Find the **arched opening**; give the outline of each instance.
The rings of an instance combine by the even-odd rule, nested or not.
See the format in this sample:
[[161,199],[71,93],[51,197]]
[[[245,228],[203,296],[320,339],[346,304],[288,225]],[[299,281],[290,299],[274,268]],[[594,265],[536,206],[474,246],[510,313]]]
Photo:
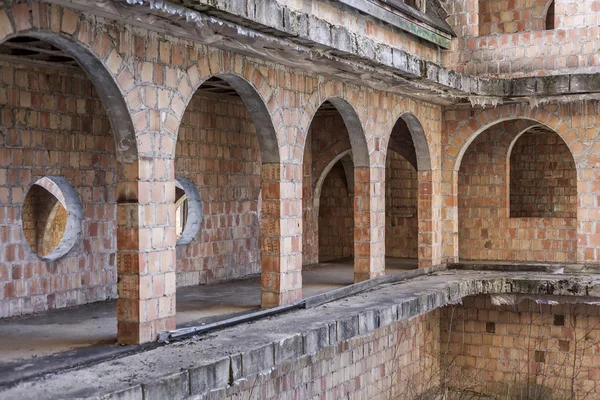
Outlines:
[[[137,156],[133,125],[125,102],[114,79],[98,59],[81,46],[62,36],[40,32],[32,32],[26,36],[10,37],[0,44],[0,92],[7,94],[0,105],[0,214],[11,218],[0,218],[0,230],[4,238],[0,242],[0,259],[7,262],[0,267],[4,290],[0,294],[0,316],[21,316],[51,309],[62,329],[44,328],[44,337],[38,336],[39,326],[28,322],[33,316],[3,321],[3,335],[12,337],[10,346],[0,348],[4,360],[41,356],[99,342],[115,342],[117,332],[116,305],[114,301],[117,295],[117,182],[120,161],[134,161]],[[85,305],[85,318],[75,321],[69,318],[70,311],[56,309]],[[64,335],[65,330],[74,331],[76,326],[78,334]]]
[[545,29],[547,30],[551,30],[555,29],[555,1],[553,0],[549,3],[547,10],[546,9],[545,25]]
[[395,123],[390,135],[386,159],[385,182],[385,239],[386,273],[397,272],[417,267],[419,254],[419,171],[428,171],[432,168],[426,139],[422,126],[416,117],[409,113],[405,113]]
[[558,134],[547,127],[534,124],[523,129],[523,120],[512,120],[498,123],[486,129],[474,139],[464,153],[458,174],[458,215],[459,255],[461,262],[480,261],[507,262],[576,262],[577,231],[576,206],[576,169],[571,152]]
[[[261,307],[261,203],[260,194],[263,183],[262,166],[266,163],[279,162],[277,145],[269,116],[259,96],[249,84],[239,77],[231,75],[220,75],[207,79],[194,93],[183,115],[178,134],[175,163],[175,174],[181,183],[185,180],[198,191],[202,205],[202,217],[198,228],[199,232],[187,241],[177,245],[177,285],[183,289],[178,290],[177,307],[177,327],[199,324],[207,318],[224,318],[233,314]],[[176,221],[180,223],[189,215],[183,209],[186,203],[183,196],[187,195],[188,208],[190,196],[186,188],[185,193],[180,193]]]
[[350,105],[342,99],[334,98],[322,103],[312,119],[305,144],[303,166],[303,296],[308,296],[354,283],[355,247],[355,167],[369,166],[365,140],[358,117]]

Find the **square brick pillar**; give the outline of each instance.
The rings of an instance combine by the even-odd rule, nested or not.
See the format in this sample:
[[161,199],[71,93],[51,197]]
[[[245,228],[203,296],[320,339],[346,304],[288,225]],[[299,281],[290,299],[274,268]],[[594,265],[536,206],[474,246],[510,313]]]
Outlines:
[[302,298],[302,277],[301,273],[302,253],[302,164],[262,164],[262,199],[261,220],[262,224],[261,243],[261,256],[262,262],[261,285],[262,290],[261,301],[262,308],[269,308],[292,303]]
[[442,201],[440,193],[441,181],[441,173],[439,170],[433,171],[418,171],[418,264],[419,268],[423,268],[441,264],[442,262],[442,210],[441,205]]
[[600,264],[600,211],[600,184],[600,172],[597,168],[583,167],[578,169],[577,200],[577,249],[576,256],[577,263],[594,264]]
[[458,199],[457,195],[458,185],[458,171],[450,170],[443,171],[442,194],[443,201],[442,202],[443,206],[441,210],[442,228],[442,262],[449,263],[454,263],[459,261],[458,252],[459,252],[458,241]]
[[354,283],[381,276],[385,273],[385,240],[384,236],[385,228],[385,167],[381,168],[355,167],[354,172],[355,189],[354,208]]
[[130,344],[138,344],[155,340],[159,332],[175,328],[176,297],[175,246],[176,237],[174,224],[175,214],[174,204],[175,190],[173,174],[174,166],[172,159],[141,159],[134,163],[126,165],[117,186],[117,248],[118,297],[117,308],[118,329],[117,338],[119,343]]

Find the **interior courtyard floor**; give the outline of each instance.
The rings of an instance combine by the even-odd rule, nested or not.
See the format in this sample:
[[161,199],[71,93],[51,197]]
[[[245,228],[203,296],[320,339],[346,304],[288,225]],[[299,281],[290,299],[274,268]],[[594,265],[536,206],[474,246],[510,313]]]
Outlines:
[[[50,311],[29,316],[8,318],[2,320],[0,324],[0,335],[3,339],[0,343],[0,370],[15,372],[15,369],[31,366],[40,359],[58,356],[75,358],[87,348],[97,352],[117,351],[116,338],[117,325],[116,316],[116,300]],[[206,285],[177,288],[177,328],[213,323],[260,309],[260,276]],[[343,287],[353,283],[353,261],[349,258],[303,267],[303,298],[308,297]],[[417,268],[417,260],[389,258],[386,261],[386,275]]]

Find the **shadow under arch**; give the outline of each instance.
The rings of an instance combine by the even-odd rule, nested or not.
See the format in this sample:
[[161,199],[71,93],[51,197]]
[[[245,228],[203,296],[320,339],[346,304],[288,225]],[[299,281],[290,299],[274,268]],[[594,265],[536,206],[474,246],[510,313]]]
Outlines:
[[330,161],[322,172],[317,181],[315,185],[315,190],[313,195],[314,197],[313,204],[315,208],[318,208],[320,204],[320,198],[323,185],[324,182],[332,168],[336,165],[336,163],[345,157],[346,155],[351,154],[351,150],[345,150],[336,156],[334,159]]
[[63,51],[76,60],[91,81],[107,113],[115,139],[116,147],[116,156],[119,163],[129,164],[138,160],[138,151],[135,131],[130,113],[124,97],[118,85],[101,60],[82,45],[59,34],[40,31],[29,31],[27,32],[10,35],[3,39],[0,44],[12,39],[20,37],[32,37],[49,43]]
[[[324,103],[329,102],[334,106],[341,116],[348,133],[351,149],[352,157],[355,167],[362,167],[369,168],[370,166],[368,145],[361,121],[353,106],[346,100],[340,97],[333,96],[329,98],[324,99],[316,109],[308,126],[309,130],[318,111]],[[309,144],[305,143],[305,147]]]
[[255,87],[242,77],[232,72],[215,73],[203,80],[190,97],[190,100],[208,79],[213,78],[217,78],[226,82],[237,92],[248,109],[254,123],[260,147],[261,159],[262,164],[277,164],[281,161],[278,138],[271,115],[263,99]]
[[431,157],[427,138],[423,127],[419,119],[411,112],[404,112],[398,117],[389,133],[388,142],[388,151],[394,128],[395,128],[399,120],[403,120],[407,127],[411,137],[415,149],[416,157],[417,171],[429,171],[432,169],[431,164]]

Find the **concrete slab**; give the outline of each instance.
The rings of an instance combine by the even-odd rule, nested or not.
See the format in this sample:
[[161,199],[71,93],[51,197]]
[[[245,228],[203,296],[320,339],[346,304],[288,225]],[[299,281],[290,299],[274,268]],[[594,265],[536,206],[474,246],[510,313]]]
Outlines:
[[[523,294],[537,299],[550,295],[572,301],[596,301],[600,296],[600,281],[597,275],[582,276],[530,273],[455,270],[443,271],[377,287],[327,304],[308,309],[301,309],[249,323],[242,324],[213,333],[129,355],[125,357],[54,374],[8,387],[0,388],[0,399],[87,398],[127,390],[155,390],[158,394],[165,387],[181,383],[182,395],[187,395],[180,380],[185,380],[191,370],[208,364],[220,364],[223,359],[230,359],[230,368],[220,368],[225,376],[215,376],[219,382],[227,382],[231,370],[235,380],[249,379],[239,358],[249,357],[268,372],[276,356],[275,348],[285,343],[287,354],[303,354],[321,347],[334,346],[338,340],[344,340],[399,320],[406,320],[449,304],[457,304],[463,297],[481,294]],[[361,323],[361,315],[369,312],[378,313],[380,324]],[[300,343],[298,335],[311,339]]]
[[[19,368],[25,365],[38,363],[40,358],[61,354],[66,358],[91,357],[98,352],[117,353],[122,352],[116,344],[116,300],[65,309],[50,311],[30,316],[3,319],[0,325],[0,337],[5,338],[0,343],[0,367]],[[197,325],[208,324],[260,309],[260,276],[254,276],[249,278],[208,285],[178,288],[177,293],[177,328]],[[303,274],[303,298],[340,288],[353,283],[353,259],[344,259],[305,267]],[[387,259],[386,264],[387,273],[395,273],[417,268],[416,260],[404,259]]]

